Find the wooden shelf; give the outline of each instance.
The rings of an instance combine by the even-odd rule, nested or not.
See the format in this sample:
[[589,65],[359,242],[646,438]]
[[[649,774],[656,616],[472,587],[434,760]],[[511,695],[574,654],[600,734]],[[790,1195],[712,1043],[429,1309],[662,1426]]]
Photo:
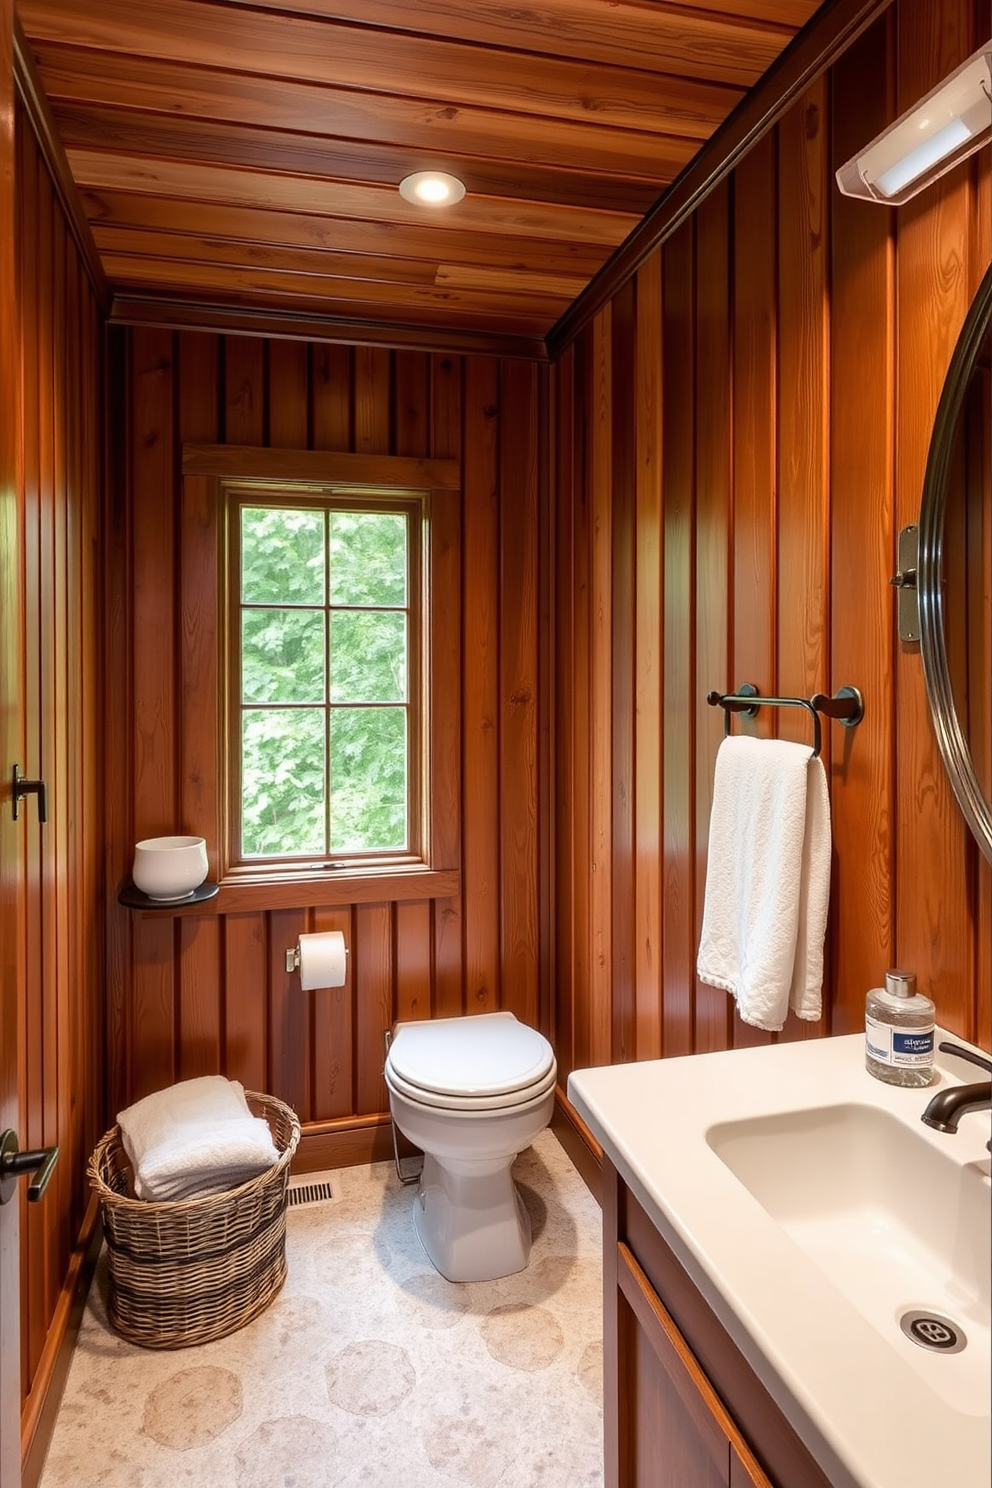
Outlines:
[[160,913],[175,913],[214,898],[219,892],[219,885],[208,881],[201,884],[191,894],[167,900],[153,898],[137,888],[130,880],[118,893],[118,902],[129,908]]

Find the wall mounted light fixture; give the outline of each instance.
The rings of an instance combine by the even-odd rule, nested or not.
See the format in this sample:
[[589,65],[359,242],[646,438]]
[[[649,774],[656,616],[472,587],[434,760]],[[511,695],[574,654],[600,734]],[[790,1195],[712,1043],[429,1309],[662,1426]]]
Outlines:
[[992,139],[992,39],[919,102],[901,116],[837,172],[836,179],[842,194],[899,206]]
[[399,184],[400,195],[407,201],[416,205],[433,207],[450,205],[459,201],[466,195],[466,189],[464,183],[453,175],[438,171],[420,171],[407,176]]

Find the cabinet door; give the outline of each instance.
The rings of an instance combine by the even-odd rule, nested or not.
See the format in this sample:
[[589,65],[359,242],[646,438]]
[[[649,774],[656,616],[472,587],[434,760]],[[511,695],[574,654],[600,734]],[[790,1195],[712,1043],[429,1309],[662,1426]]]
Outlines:
[[617,1352],[619,1411],[619,1488],[730,1488],[730,1441],[717,1416],[719,1404],[705,1377],[627,1245],[618,1245]]

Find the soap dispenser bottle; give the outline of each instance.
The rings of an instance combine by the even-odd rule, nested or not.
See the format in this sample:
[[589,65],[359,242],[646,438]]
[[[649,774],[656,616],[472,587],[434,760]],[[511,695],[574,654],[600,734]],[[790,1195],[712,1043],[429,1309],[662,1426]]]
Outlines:
[[865,1042],[866,1069],[875,1077],[889,1084],[906,1087],[922,1087],[931,1083],[933,1066],[935,1007],[931,999],[918,992],[915,974],[894,968],[886,973],[885,988],[870,989],[866,997]]

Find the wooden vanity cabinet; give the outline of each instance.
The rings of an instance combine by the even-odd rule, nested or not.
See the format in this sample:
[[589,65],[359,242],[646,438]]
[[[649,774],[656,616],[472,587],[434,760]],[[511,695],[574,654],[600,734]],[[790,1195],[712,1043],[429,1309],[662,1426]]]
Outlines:
[[603,1161],[605,1422],[606,1488],[830,1488],[830,1480],[819,1468],[608,1159]]

